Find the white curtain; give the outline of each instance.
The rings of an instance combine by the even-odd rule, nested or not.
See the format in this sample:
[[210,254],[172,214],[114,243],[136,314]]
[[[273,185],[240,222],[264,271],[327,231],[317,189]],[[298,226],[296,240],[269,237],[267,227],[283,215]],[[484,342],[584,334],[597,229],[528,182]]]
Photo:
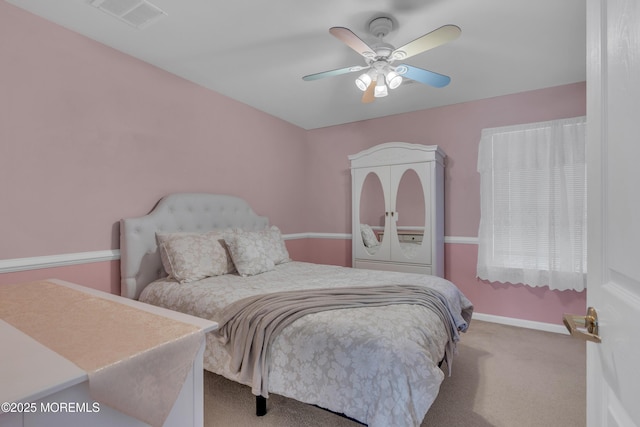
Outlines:
[[483,130],[479,148],[478,168],[481,178],[481,214],[477,274],[479,278],[498,282],[521,283],[561,290],[572,289],[580,291],[586,287],[586,208],[585,117],[551,121]]

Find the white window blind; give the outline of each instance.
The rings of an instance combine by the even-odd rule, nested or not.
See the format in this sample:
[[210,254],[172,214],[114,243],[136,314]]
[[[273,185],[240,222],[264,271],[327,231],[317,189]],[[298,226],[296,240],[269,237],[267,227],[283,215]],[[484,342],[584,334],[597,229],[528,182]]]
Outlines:
[[586,206],[585,117],[573,118],[483,130],[479,148],[478,169],[481,179],[481,212],[477,274],[479,278],[498,282],[521,283],[533,286],[547,286],[551,289],[564,290],[568,289],[583,290],[586,284]]

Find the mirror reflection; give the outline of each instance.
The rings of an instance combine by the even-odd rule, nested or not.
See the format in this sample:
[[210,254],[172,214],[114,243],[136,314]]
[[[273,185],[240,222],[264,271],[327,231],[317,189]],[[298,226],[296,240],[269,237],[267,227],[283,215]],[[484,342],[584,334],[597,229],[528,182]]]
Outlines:
[[365,249],[371,255],[375,254],[379,249],[382,239],[382,233],[384,229],[385,213],[385,204],[382,184],[377,174],[370,172],[366,177],[362,186],[360,201],[360,232]]
[[427,222],[425,217],[426,207],[424,192],[418,175],[414,169],[407,169],[403,174],[398,185],[396,205],[397,206],[396,223],[399,243],[404,257],[411,259],[415,258],[423,242],[424,226]]

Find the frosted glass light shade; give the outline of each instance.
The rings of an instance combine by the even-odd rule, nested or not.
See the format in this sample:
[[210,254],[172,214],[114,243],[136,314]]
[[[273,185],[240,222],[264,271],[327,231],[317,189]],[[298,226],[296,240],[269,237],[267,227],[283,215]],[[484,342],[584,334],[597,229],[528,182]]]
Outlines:
[[391,71],[386,74],[386,79],[388,86],[390,89],[394,89],[398,87],[402,82],[402,77],[397,73],[393,71]]
[[355,83],[358,88],[359,89],[364,92],[368,87],[371,83],[372,80],[370,76],[366,73],[365,73],[361,75],[355,80]]
[[388,95],[388,91],[387,87],[385,83],[385,79],[380,77],[377,79],[376,86],[374,92],[374,97],[384,97]]

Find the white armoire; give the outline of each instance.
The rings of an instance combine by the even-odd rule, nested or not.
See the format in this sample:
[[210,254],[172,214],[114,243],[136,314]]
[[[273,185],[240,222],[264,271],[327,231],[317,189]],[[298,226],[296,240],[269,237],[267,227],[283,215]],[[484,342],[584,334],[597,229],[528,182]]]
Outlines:
[[409,272],[444,276],[444,159],[446,155],[439,147],[399,142],[390,142],[378,145],[348,157],[351,163],[352,191],[352,267]]

